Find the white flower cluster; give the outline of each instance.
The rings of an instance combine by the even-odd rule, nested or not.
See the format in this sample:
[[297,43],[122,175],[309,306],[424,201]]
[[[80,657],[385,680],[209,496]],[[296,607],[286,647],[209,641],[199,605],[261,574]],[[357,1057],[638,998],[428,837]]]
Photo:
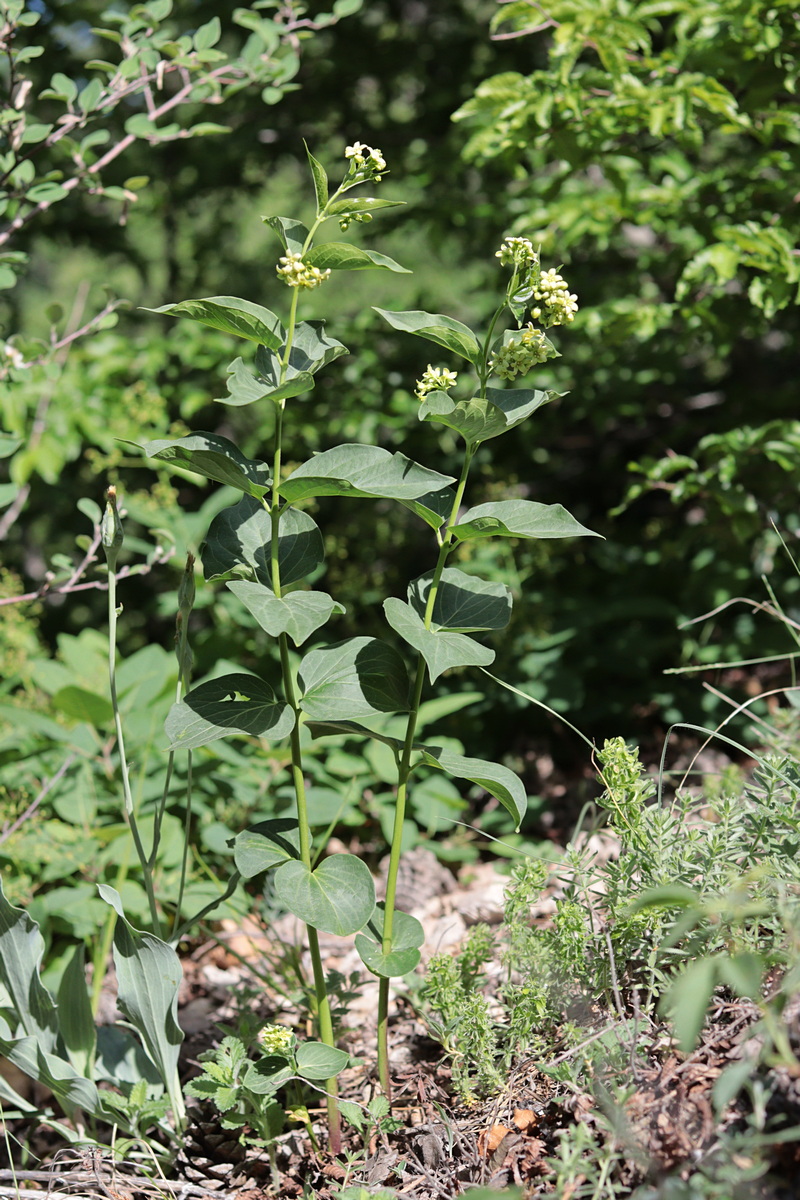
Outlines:
[[547,360],[553,353],[542,330],[536,328],[529,322],[515,337],[511,339],[494,354],[489,364],[489,369],[504,379],[512,380],[518,375],[525,375],[536,365]]
[[556,325],[571,323],[578,309],[577,295],[569,293],[567,283],[555,269],[551,268],[541,274],[538,284],[533,292],[533,298],[541,304],[531,309],[531,316],[536,320],[540,320],[546,328]]
[[346,147],[345,156],[351,162],[351,170],[364,172],[367,176],[376,182],[380,182],[382,172],[386,170],[386,162],[380,150],[363,144],[357,141],[352,145]]
[[501,245],[495,256],[499,258],[503,266],[518,266],[533,265],[538,262],[538,254],[529,239],[522,237],[507,237]]
[[290,287],[313,288],[321,285],[331,274],[330,269],[322,270],[316,267],[307,265],[300,254],[290,251],[280,258],[278,267],[276,269],[279,278]]
[[266,1024],[257,1035],[258,1044],[269,1053],[284,1053],[292,1048],[294,1041],[294,1035],[290,1029],[274,1024]]
[[415,392],[418,399],[422,402],[430,392],[438,390],[445,391],[457,383],[458,373],[445,368],[435,368],[429,364],[422,376],[417,382]]

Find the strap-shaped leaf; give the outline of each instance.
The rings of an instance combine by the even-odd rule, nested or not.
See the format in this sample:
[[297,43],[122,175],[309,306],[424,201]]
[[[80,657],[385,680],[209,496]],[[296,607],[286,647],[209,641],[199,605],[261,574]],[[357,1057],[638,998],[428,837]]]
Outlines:
[[512,771],[500,764],[478,759],[465,757],[445,748],[426,746],[416,746],[422,753],[422,760],[429,765],[440,768],[455,778],[464,778],[476,783],[498,799],[512,816],[518,829],[527,808],[527,796],[520,780]]
[[458,321],[440,314],[432,314],[419,310],[397,312],[374,307],[376,311],[395,329],[412,333],[427,339],[445,348],[477,365],[480,361],[482,352],[478,340],[469,328]]
[[[505,628],[509,622],[512,608],[512,593],[506,585],[482,580],[454,568],[444,568],[433,608],[431,628],[463,633]],[[424,620],[433,572],[429,572],[410,583],[408,590],[408,601],[419,617]]]
[[258,499],[268,491],[271,483],[270,469],[265,463],[245,457],[234,443],[222,436],[204,432],[199,432],[180,439],[160,439],[138,444],[148,457],[179,465],[216,482],[227,485]]
[[558,393],[552,392],[509,389],[505,390],[489,388],[485,398],[476,396],[469,400],[455,402],[443,391],[430,392],[420,405],[418,419],[438,422],[459,432],[468,444],[475,445],[500,435],[517,426],[538,408],[556,397]]
[[446,669],[470,665],[485,666],[494,661],[495,653],[464,634],[426,629],[424,623],[411,606],[396,598],[388,598],[383,605],[387,621],[398,634],[425,658],[431,681],[435,681]]
[[157,1068],[166,1088],[177,1119],[181,1119],[184,1109],[177,1069],[180,1046],[184,1035],[177,1022],[178,991],[182,976],[181,963],[175,950],[153,934],[136,930],[125,917],[120,896],[114,888],[100,883],[98,890],[101,896],[118,913],[114,934],[114,960],[118,984],[118,1005],[123,1014],[138,1032],[148,1056]]
[[[100,1117],[102,1110],[99,1092],[92,1081],[80,1075],[70,1063],[54,1054],[44,1050],[35,1037],[31,1035],[16,1039],[0,1038],[0,1054],[25,1074],[51,1091],[68,1114],[72,1114],[78,1109]],[[14,1092],[10,1089],[9,1099],[14,1103]]]
[[232,734],[268,738],[275,743],[290,733],[294,725],[294,714],[291,708],[277,697],[270,686],[253,675],[234,673],[207,682],[193,689],[179,702],[172,706],[165,722],[165,730],[172,750],[197,748]]
[[164,305],[158,308],[144,310],[174,317],[186,317],[208,326],[255,342],[277,351],[284,342],[285,332],[279,318],[268,309],[240,298],[228,296],[217,296]]
[[305,254],[304,260],[308,265],[317,267],[321,270],[347,270],[386,269],[395,273],[413,273],[386,255],[343,242],[331,242],[315,247]]
[[298,1075],[310,1080],[324,1080],[333,1078],[346,1068],[350,1060],[350,1056],[347,1052],[320,1042],[306,1041],[298,1045],[295,1054]]
[[371,917],[375,904],[374,882],[368,868],[363,861],[350,854],[337,854],[326,859],[313,871],[299,860],[288,861],[277,869],[274,876],[275,895],[287,909],[312,928],[339,936],[346,936],[363,928]]
[[292,592],[280,599],[263,583],[249,581],[231,581],[226,585],[245,605],[265,631],[274,638],[285,632],[296,646],[300,646],[317,629],[326,623],[333,612],[344,613],[346,609],[326,593],[318,591]]
[[263,217],[264,223],[270,226],[277,235],[284,249],[296,254],[301,254],[309,234],[309,230],[299,221],[289,218],[277,216]]
[[454,481],[453,477],[440,474],[412,461],[399,452],[393,453],[379,447],[347,443],[316,455],[296,469],[279,488],[281,496],[293,503],[304,498],[322,496],[377,497],[405,501],[419,499],[446,487]]
[[282,399],[302,394],[312,389],[314,385],[313,377],[307,372],[296,372],[281,385],[278,381],[278,374],[271,371],[268,377],[253,371],[246,366],[242,358],[237,358],[228,369],[227,388],[229,394],[225,397],[217,397],[215,402],[235,406],[245,406],[268,398],[276,402]]
[[44,942],[37,925],[25,910],[12,906],[6,898],[0,880],[0,1016],[4,1017],[12,1036],[20,1031],[36,1040],[44,1051],[54,1051],[57,1043],[58,1025],[56,1006],[50,993],[42,984],[39,973],[44,951]]
[[387,953],[383,952],[382,944],[385,918],[385,904],[381,901],[377,905],[365,930],[356,935],[355,944],[362,961],[376,975],[387,978],[402,976],[415,968],[420,958],[420,948],[424,941],[424,931],[420,922],[409,914],[398,911],[393,913],[391,950]]
[[457,524],[451,527],[453,534],[462,541],[483,537],[496,536],[534,538],[552,538],[586,536],[600,536],[582,525],[560,504],[549,505],[525,500],[509,500],[483,504],[473,507],[463,514]]
[[[270,561],[271,519],[263,505],[251,498],[246,498],[221,512],[211,522],[201,555],[205,577],[208,581],[240,576],[253,578],[270,588],[272,581]],[[279,565],[282,587],[307,577],[324,559],[324,546],[321,532],[311,517],[290,507],[281,513],[279,523]]]
[[302,694],[300,706],[310,719],[350,719],[369,716],[379,712],[407,711],[409,704],[409,685],[406,667],[402,658],[393,647],[375,638],[359,637],[311,651],[303,658],[298,676]]
[[238,834],[234,840],[234,860],[238,871],[243,879],[247,879],[284,862],[300,856],[298,823],[294,818],[274,818],[256,824]]
[[63,973],[58,992],[58,1007],[60,1032],[70,1061],[80,1075],[90,1078],[95,1055],[97,1032],[86,983],[85,968],[85,946],[80,942],[75,948]]

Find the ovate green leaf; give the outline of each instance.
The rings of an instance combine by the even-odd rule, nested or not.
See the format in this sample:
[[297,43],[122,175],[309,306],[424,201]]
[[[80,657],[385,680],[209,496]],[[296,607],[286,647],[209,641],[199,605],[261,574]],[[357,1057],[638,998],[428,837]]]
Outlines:
[[260,498],[268,491],[271,481],[269,466],[261,461],[247,459],[233,442],[223,436],[210,433],[201,432],[179,439],[161,439],[138,444],[148,457],[167,462],[174,462],[187,469],[214,481],[234,488],[256,498]]
[[[512,593],[506,585],[482,580],[454,568],[444,568],[433,608],[431,627],[434,631],[441,629],[462,633],[505,628],[509,622],[512,608]],[[408,590],[408,601],[418,616],[424,620],[433,572],[429,572],[410,583]]]
[[382,902],[377,905],[365,930],[357,935],[355,940],[356,948],[365,965],[376,975],[387,978],[402,976],[415,968],[420,958],[420,948],[424,941],[424,931],[420,922],[411,915],[398,911],[393,913],[391,950],[385,954],[382,947],[385,918],[385,906]]
[[483,504],[469,509],[452,528],[454,535],[462,541],[489,536],[498,536],[532,538],[553,538],[583,536],[600,536],[582,525],[560,504],[549,505],[523,500],[509,500]]
[[402,658],[393,647],[374,638],[361,637],[348,640],[325,648],[312,650],[303,658],[298,677],[302,693],[300,706],[310,719],[325,720],[344,720],[373,715],[379,712],[407,711],[409,701],[409,690],[407,670]]
[[388,598],[383,605],[387,621],[398,634],[425,658],[432,683],[447,669],[466,665],[486,666],[494,661],[495,652],[463,634],[425,628],[424,623],[411,606],[396,598]]
[[346,610],[326,593],[318,591],[292,592],[279,599],[269,588],[259,582],[243,581],[227,582],[227,587],[242,601],[264,630],[274,638],[285,632],[296,646],[300,646],[317,629],[324,625],[333,613],[342,613]]
[[211,327],[267,346],[270,350],[278,350],[283,343],[285,332],[279,318],[268,309],[240,298],[227,296],[217,296],[208,298],[184,301],[144,310],[176,317],[186,317]]
[[313,871],[297,860],[288,861],[276,870],[274,878],[275,895],[291,913],[315,929],[340,936],[351,934],[363,928],[372,914],[375,905],[374,882],[366,864],[353,855],[337,854],[326,859]]
[[288,705],[278,699],[269,685],[255,676],[237,673],[209,681],[191,690],[183,700],[173,705],[164,724],[171,750],[196,748],[232,734],[268,738],[272,741],[279,741],[290,733],[294,725],[294,713]]
[[395,273],[413,273],[388,256],[347,243],[332,242],[312,248],[305,256],[304,262],[321,270],[347,270],[386,269]]
[[443,347],[477,365],[481,359],[481,348],[478,340],[469,328],[456,320],[439,314],[432,314],[419,310],[400,312],[385,310],[374,308],[393,328],[418,335]]

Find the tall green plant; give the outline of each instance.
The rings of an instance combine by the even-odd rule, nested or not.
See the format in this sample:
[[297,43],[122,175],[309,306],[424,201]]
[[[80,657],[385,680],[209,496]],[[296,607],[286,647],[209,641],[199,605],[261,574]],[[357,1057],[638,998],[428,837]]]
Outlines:
[[[290,741],[296,816],[263,821],[236,837],[235,862],[243,878],[273,869],[275,895],[307,927],[320,1036],[333,1049],[334,1033],[318,934],[357,934],[356,943],[365,965],[380,977],[379,1068],[383,1088],[390,1091],[387,1026],[389,980],[415,968],[423,938],[419,922],[394,908],[406,802],[412,774],[420,767],[436,768],[487,790],[520,824],[528,799],[520,781],[507,767],[414,739],[425,685],[452,668],[490,665],[495,653],[470,635],[504,628],[512,608],[509,590],[446,565],[459,545],[490,536],[548,538],[592,535],[562,507],[512,498],[462,509],[471,463],[481,443],[515,428],[556,396],[551,392],[488,386],[491,376],[511,382],[558,353],[546,331],[571,322],[578,303],[556,270],[542,271],[538,254],[525,238],[508,238],[497,255],[512,274],[505,293],[482,339],[458,321],[433,313],[380,311],[389,324],[427,339],[469,362],[478,382],[465,399],[453,399],[458,373],[430,365],[417,385],[419,419],[447,425],[466,443],[458,480],[375,446],[346,443],[323,452],[286,474],[282,468],[287,442],[289,404],[313,388],[317,372],[347,351],[318,321],[297,319],[300,296],[324,283],[336,270],[405,269],[383,254],[339,241],[317,242],[319,228],[333,218],[343,231],[397,202],[350,194],[355,187],[379,182],[387,166],[380,152],[358,142],[347,148],[348,171],[332,195],[324,168],[309,152],[317,212],[310,229],[290,217],[265,217],[283,247],[276,273],[292,291],[286,323],[272,312],[245,299],[221,296],[166,305],[158,311],[228,331],[256,345],[252,361],[237,358],[229,367],[227,405],[239,406],[268,400],[274,411],[274,438],[269,461],[249,459],[227,438],[205,432],[143,444],[148,456],[195,472],[242,492],[240,500],[213,519],[201,554],[206,579],[223,582],[279,645],[280,679],[274,683],[240,671],[199,684],[172,708],[166,724],[171,750],[197,748],[233,732]],[[368,636],[315,646],[304,653],[296,670],[292,654],[343,608],[329,594],[300,585],[323,564],[322,534],[301,503],[326,496],[396,500],[426,523],[437,541],[436,565],[409,585],[407,602],[391,596],[383,603],[387,624],[415,654],[411,685],[405,660],[393,643]],[[316,738],[343,732],[389,744],[397,762],[397,794],[386,901],[376,906],[373,880],[365,863],[349,853],[321,858],[312,846],[303,761],[303,725]],[[334,1075],[326,1081],[331,1146],[339,1147],[339,1118]],[[387,713],[408,713],[404,738],[387,737],[380,724]],[[513,328],[499,330],[508,316]]]

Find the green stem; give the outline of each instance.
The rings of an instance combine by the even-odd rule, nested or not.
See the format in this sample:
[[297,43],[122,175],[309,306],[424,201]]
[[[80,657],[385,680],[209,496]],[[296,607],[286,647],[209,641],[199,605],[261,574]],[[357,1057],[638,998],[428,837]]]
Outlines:
[[[296,696],[289,654],[288,636],[284,632],[278,636],[284,697],[296,717],[290,738],[293,782],[296,799],[301,862],[311,871],[312,867],[311,842],[300,737],[300,710]],[[282,595],[279,556],[279,530],[281,499],[279,492],[282,455],[283,423],[285,399],[276,406],[276,419],[271,504],[269,509],[271,522],[270,563],[273,592],[279,600]],[[331,1047],[335,1047],[333,1024],[317,930],[306,925],[313,974],[315,1003],[320,1039]],[[335,1077],[326,1081],[329,1140],[331,1152],[337,1155],[341,1149],[341,1130],[337,1081]],[[284,382],[287,373],[296,323],[298,297],[296,288],[292,297],[285,350],[281,362],[280,382]],[[303,249],[305,253],[320,222],[318,218],[311,231]]]
[[[401,855],[402,836],[408,793],[408,783],[412,768],[411,760],[414,748],[414,739],[426,673],[426,663],[421,653],[418,657],[412,700],[408,717],[403,748],[398,767],[398,784],[384,906],[384,921],[382,947],[384,955],[391,952],[397,882]],[[428,593],[424,619],[425,628],[430,629],[438,591],[447,559],[453,547],[452,528],[456,521],[463,497],[472,460],[477,446],[467,444],[463,465]],[[378,1068],[381,1087],[387,1098],[391,1098],[388,1046],[388,1012],[390,980],[381,976],[379,983],[378,1014]]]
[[157,936],[161,937],[161,927],[155,897],[151,866],[144,849],[135,815],[125,750],[121,715],[118,703],[116,684],[116,639],[118,610],[116,600],[116,556],[109,556],[108,565],[109,662],[109,683],[121,769],[125,812],[142,869],[145,889],[147,896],[153,930]]

